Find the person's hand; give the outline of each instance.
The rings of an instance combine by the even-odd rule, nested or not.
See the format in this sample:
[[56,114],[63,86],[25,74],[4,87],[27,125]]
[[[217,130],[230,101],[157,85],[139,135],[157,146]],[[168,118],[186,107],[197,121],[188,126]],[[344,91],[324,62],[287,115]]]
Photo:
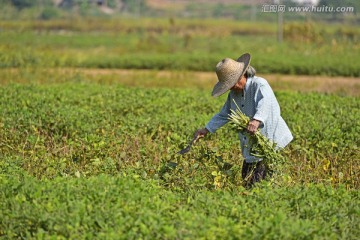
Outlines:
[[205,128],[201,128],[203,129],[199,129],[195,132],[194,137],[195,138],[201,138],[205,137],[208,133],[209,131]]
[[255,134],[255,133],[260,125],[261,122],[255,119],[254,119],[250,121],[247,127],[247,131],[251,134]]

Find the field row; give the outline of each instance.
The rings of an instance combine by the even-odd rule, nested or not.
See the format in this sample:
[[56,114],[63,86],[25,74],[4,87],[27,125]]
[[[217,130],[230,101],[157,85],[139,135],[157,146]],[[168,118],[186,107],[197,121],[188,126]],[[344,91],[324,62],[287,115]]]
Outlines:
[[[63,30],[61,25],[58,30],[50,31],[42,31],[40,26],[31,28],[12,30],[13,27],[7,27],[6,23],[2,23],[5,30],[0,35],[0,68],[27,67],[72,67],[95,68],[148,69],[186,70],[199,71],[213,71],[216,65],[221,59],[228,57],[236,59],[244,52],[250,52],[253,56],[252,63],[261,73],[271,73],[313,75],[346,76],[359,77],[359,41],[354,37],[345,37],[347,33],[340,33],[334,37],[323,36],[315,30],[293,26],[289,27],[289,36],[292,38],[279,44],[274,33],[248,33],[248,29],[258,29],[256,25],[241,23],[236,28],[236,22],[223,26],[216,23],[211,30],[211,25],[205,25],[207,32],[203,30],[204,23],[196,22],[185,24],[184,29],[177,30],[170,27],[164,27],[170,23],[155,22],[152,31],[150,25],[145,25],[143,29],[139,28],[132,31],[92,31],[88,32]],[[305,34],[310,31],[316,31],[308,36],[304,36],[301,31]]]
[[[225,99],[212,99],[207,91],[191,89],[163,89],[125,88],[115,84],[106,85],[70,82],[61,84],[41,85],[8,85],[0,88],[1,115],[0,136],[2,140],[1,151],[3,158],[22,158],[22,167],[38,178],[74,175],[79,172],[87,176],[103,173],[114,174],[127,167],[136,167],[144,177],[157,178],[167,162],[178,162],[186,170],[168,175],[166,171],[161,173],[169,177],[167,181],[181,188],[213,188],[213,171],[221,170],[222,162],[228,162],[238,166],[242,161],[235,132],[228,126],[198,144],[191,153],[184,157],[176,155],[177,151],[185,146],[195,130],[205,125],[212,115],[219,110]],[[359,177],[356,173],[359,169],[359,138],[360,126],[357,120],[359,115],[359,103],[358,98],[316,94],[304,94],[285,92],[277,92],[283,115],[295,137],[287,152],[289,166],[285,173],[288,182],[321,182],[335,185],[346,184],[348,188],[359,188]],[[239,169],[235,168],[230,177],[224,176],[223,188],[237,186],[240,180]],[[189,178],[198,179],[197,185],[187,181],[182,174],[188,174]],[[189,163],[198,161],[202,164],[195,166]]]
[[271,188],[265,185],[253,191],[247,191],[243,189],[236,193],[221,191],[214,192],[206,191],[184,193],[164,190],[156,181],[144,181],[129,173],[115,176],[103,175],[87,178],[57,178],[53,180],[37,180],[11,165],[6,165],[0,161],[0,237],[11,239],[15,238],[38,239],[50,238],[63,239],[228,239],[329,239],[356,239],[359,235],[359,191],[347,191],[343,188],[335,190],[329,187],[310,185],[306,187],[278,188]]

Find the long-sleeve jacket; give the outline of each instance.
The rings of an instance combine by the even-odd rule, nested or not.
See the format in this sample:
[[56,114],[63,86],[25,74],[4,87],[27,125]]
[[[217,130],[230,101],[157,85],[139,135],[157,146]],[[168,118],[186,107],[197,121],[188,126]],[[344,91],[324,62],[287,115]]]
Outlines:
[[[230,109],[236,110],[236,106],[234,100],[239,107],[241,111],[251,119],[255,119],[260,121],[260,132],[270,140],[276,143],[278,148],[283,148],[292,141],[293,137],[286,123],[280,114],[280,107],[272,89],[266,80],[260,77],[254,76],[256,77],[248,78],[245,86],[243,92],[239,93],[231,90],[226,101],[220,112],[213,116],[213,118],[207,123],[206,128],[212,133],[227,123],[229,120]],[[239,132],[239,136],[242,153],[246,162],[255,162],[261,160],[251,155],[250,153],[249,138],[244,134]]]

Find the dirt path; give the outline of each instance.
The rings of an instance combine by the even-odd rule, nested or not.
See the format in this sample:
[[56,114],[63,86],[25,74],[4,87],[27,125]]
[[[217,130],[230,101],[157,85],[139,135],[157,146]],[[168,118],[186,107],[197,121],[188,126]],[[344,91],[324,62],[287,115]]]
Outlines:
[[[47,83],[51,83],[71,81],[74,79],[79,80],[86,80],[95,82],[112,84],[113,83],[119,83],[126,86],[145,87],[189,88],[202,89],[206,90],[210,92],[217,81],[215,72],[172,71],[146,70],[105,69],[73,68],[43,68],[29,69],[5,68],[0,70],[0,84],[13,83],[26,83],[30,82]],[[257,75],[266,78],[274,90],[287,90],[305,92],[316,92],[329,93],[360,97],[360,78],[319,76],[304,76],[271,74],[259,74]]]
[[[216,73],[206,72],[169,71],[145,70],[133,70],[111,69],[77,69],[75,70],[86,75],[91,76],[96,79],[101,78],[105,79],[112,76],[116,81],[125,85],[134,86],[157,87],[185,87],[205,89],[211,89],[216,82]],[[291,75],[263,74],[259,73],[259,76],[263,77],[268,80],[268,81],[274,90],[289,90],[305,92],[313,92],[332,93],[355,96],[360,96],[360,78],[342,77],[316,76],[301,76]]]

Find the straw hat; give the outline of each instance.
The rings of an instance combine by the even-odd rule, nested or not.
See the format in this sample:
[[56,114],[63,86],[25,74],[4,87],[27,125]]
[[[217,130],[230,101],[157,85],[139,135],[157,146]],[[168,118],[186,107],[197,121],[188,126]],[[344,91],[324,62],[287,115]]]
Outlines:
[[229,58],[225,58],[216,65],[216,72],[218,79],[218,83],[214,87],[212,93],[212,97],[217,97],[223,94],[233,87],[244,74],[248,67],[250,63],[251,57],[249,53],[246,53],[239,57],[237,61]]

